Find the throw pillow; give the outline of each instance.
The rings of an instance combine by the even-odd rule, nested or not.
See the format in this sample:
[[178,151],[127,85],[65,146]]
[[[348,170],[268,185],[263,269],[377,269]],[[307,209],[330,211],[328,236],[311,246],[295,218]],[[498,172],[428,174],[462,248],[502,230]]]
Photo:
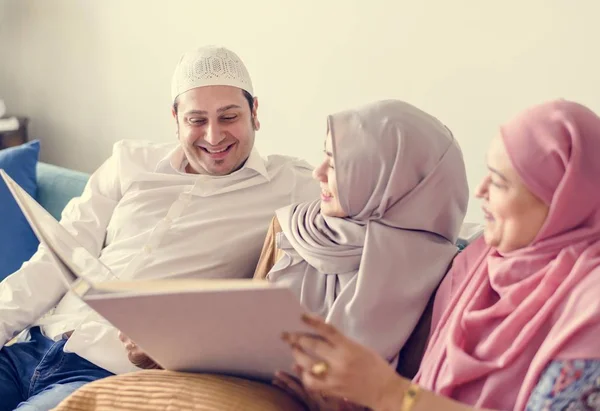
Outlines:
[[[9,190],[0,177],[0,281],[10,274],[19,269],[24,262],[30,259],[37,249],[39,242]],[[16,147],[0,150],[0,167],[18,184],[35,199],[37,189],[36,172],[36,166],[39,158],[40,144],[37,140]]]

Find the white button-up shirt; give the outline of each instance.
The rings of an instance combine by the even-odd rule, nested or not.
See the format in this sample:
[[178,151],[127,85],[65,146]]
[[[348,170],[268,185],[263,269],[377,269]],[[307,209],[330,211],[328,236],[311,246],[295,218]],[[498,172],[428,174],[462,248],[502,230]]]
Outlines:
[[[269,223],[276,209],[293,203],[314,200],[319,196],[319,185],[311,179],[311,166],[303,160],[282,156],[271,156],[265,160],[254,149],[243,168],[227,176],[185,174],[186,160],[180,148],[172,144],[159,145],[143,142],[123,141],[116,144],[112,155],[91,177],[81,197],[72,200],[63,213],[61,224],[120,279],[197,278],[237,278],[252,277]],[[65,351],[74,352],[101,367],[116,374],[136,369],[128,360],[126,351],[118,339],[118,332],[72,293],[68,292],[45,248],[42,244],[37,253],[21,269],[0,283],[0,346],[5,344],[13,335],[32,325],[40,325],[46,337],[57,340],[66,332],[74,330],[65,347]],[[90,278],[94,281],[106,280],[106,272],[99,271]]]

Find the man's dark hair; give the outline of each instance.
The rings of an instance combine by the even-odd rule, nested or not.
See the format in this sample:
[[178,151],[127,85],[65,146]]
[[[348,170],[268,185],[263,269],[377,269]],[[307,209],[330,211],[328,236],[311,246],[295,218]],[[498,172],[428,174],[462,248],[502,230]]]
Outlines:
[[[248,92],[246,90],[242,90],[243,94],[249,105],[250,111],[252,113],[254,101],[254,97]],[[178,97],[174,100],[173,109],[176,115],[178,112]]]

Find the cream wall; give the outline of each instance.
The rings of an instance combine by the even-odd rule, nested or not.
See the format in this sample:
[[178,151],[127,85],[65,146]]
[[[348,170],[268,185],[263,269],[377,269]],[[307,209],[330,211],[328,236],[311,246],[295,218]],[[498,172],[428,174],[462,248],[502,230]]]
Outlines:
[[[263,154],[280,153],[302,156],[315,164],[320,158],[327,113],[379,98],[404,98],[437,116],[452,129],[463,147],[472,191],[484,172],[484,149],[500,123],[526,105],[555,97],[576,99],[600,111],[599,73],[600,1],[594,0],[368,0],[305,0],[301,2],[266,0],[194,1],[78,0],[0,0],[0,98],[4,98],[10,111],[32,118],[31,135],[43,142],[42,160],[90,172],[110,154],[112,142],[125,138],[167,141],[174,138],[169,101],[170,74],[181,52],[205,44],[224,44],[239,53],[251,71],[259,101],[262,126],[256,143]],[[478,203],[472,200],[468,217],[472,221],[481,218]]]

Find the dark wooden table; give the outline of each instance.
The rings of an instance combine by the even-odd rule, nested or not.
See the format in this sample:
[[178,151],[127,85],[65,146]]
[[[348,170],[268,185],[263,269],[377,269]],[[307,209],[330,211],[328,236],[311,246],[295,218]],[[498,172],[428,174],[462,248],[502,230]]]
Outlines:
[[[23,144],[28,141],[28,136],[27,129],[29,121],[28,117],[22,117],[16,116],[19,121],[19,130],[0,132],[0,150],[3,149]],[[7,118],[11,116],[7,116],[3,118]]]

